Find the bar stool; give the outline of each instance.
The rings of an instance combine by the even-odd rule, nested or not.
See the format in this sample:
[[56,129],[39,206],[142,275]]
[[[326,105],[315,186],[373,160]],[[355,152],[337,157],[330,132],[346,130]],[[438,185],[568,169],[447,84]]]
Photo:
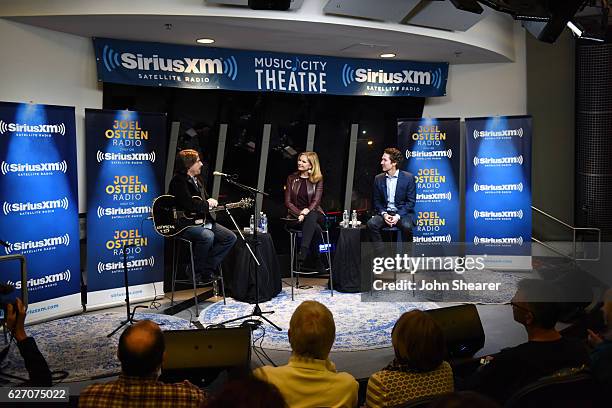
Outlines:
[[[387,226],[382,228],[381,229],[381,234],[390,234],[391,236],[395,236],[396,248],[396,252],[400,253],[403,244],[402,233],[401,229],[396,226]],[[373,284],[373,278],[371,273],[370,275],[370,295],[372,294]],[[395,283],[397,280],[397,270],[393,270],[393,279]],[[413,274],[411,274],[412,281],[414,284],[415,279]],[[413,297],[415,292],[413,288]]]
[[[172,286],[171,305],[174,304],[175,283],[193,283],[194,299],[196,311],[196,315],[199,316],[198,301],[197,288],[206,286],[212,282],[213,287],[213,293],[215,297],[218,295],[218,282],[221,281],[223,300],[224,304],[226,304],[225,286],[221,264],[219,267],[219,275],[206,282],[197,282],[196,279],[194,258],[193,249],[193,244],[190,240],[176,236],[172,237],[173,242],[172,269]],[[189,250],[190,262],[187,268],[191,268],[191,279],[176,279],[180,252],[180,245],[177,249],[177,241],[179,245],[181,244],[187,244]]]
[[[319,271],[303,271],[300,264],[298,269],[298,266],[296,252],[299,248],[297,240],[302,237],[302,230],[298,228],[294,228],[287,224],[285,224],[285,228],[290,235],[290,259],[291,283],[291,292],[292,302],[294,299],[294,289],[299,283],[299,275],[316,275],[320,273]],[[330,289],[331,296],[333,297],[333,277],[330,250],[331,248],[329,234],[329,230],[321,228],[321,226],[317,225],[321,238],[321,240],[326,247],[327,268],[325,266],[325,271],[329,273]]]

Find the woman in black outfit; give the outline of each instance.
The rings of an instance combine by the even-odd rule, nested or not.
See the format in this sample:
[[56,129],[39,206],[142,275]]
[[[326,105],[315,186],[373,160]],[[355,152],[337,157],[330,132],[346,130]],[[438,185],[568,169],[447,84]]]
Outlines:
[[305,151],[298,156],[297,171],[288,176],[285,188],[285,205],[288,210],[288,217],[296,219],[294,227],[302,227],[302,241],[297,257],[298,261],[305,261],[315,231],[319,231],[324,219],[324,213],[320,205],[323,192],[323,177],[320,168],[318,156],[315,152]]

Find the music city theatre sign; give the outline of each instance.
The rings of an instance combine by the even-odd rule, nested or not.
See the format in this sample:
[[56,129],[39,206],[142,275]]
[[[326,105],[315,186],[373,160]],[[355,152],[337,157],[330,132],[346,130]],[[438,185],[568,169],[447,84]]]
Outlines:
[[94,43],[99,81],[134,85],[248,91],[259,91],[316,94],[432,97],[445,95],[448,75],[448,63],[441,63],[406,61],[389,61],[341,58],[311,55],[290,54],[140,42],[96,38]]

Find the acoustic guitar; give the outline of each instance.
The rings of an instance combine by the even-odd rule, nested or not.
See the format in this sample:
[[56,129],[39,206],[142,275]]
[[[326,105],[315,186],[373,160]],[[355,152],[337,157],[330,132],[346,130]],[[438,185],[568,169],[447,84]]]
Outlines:
[[[162,195],[155,199],[152,206],[152,212],[154,228],[161,235],[168,237],[175,236],[190,227],[203,226],[207,223],[207,214],[199,213],[193,213],[177,209],[175,196],[171,195]],[[239,201],[209,209],[209,213],[217,212],[235,208],[249,208],[253,206],[254,200],[250,198],[244,198]],[[202,198],[194,195],[193,198],[202,200]]]

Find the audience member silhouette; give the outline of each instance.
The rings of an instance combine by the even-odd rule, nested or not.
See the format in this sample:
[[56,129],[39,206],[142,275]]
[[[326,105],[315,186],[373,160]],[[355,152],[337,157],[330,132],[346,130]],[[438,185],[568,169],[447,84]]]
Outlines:
[[495,356],[487,358],[488,364],[481,366],[472,377],[468,379],[463,388],[473,389],[490,396],[500,402],[504,401],[520,388],[542,377],[550,375],[556,371],[565,368],[579,367],[589,364],[589,357],[584,343],[578,339],[565,338],[555,329],[558,313],[559,296],[555,286],[546,281],[534,279],[525,279],[519,282],[518,289],[511,302],[514,320],[523,325],[527,333],[528,341],[517,346],[504,349]]
[[289,407],[295,408],[308,407],[353,407],[357,406],[358,388],[358,383],[349,373],[337,373],[335,366],[328,358],[331,349],[335,339],[335,324],[332,314],[327,307],[316,301],[305,301],[299,305],[291,317],[288,335],[292,350],[292,354],[287,365],[278,367],[264,366],[253,371],[256,377],[274,384],[280,391]]
[[453,392],[453,373],[451,367],[444,359],[446,352],[445,341],[442,331],[435,321],[427,314],[419,310],[414,310],[405,313],[397,320],[392,332],[392,343],[395,354],[394,360],[382,370],[374,373],[369,379],[367,388],[366,401],[368,407],[384,407],[400,405],[408,401],[431,395]]
[[121,364],[121,374],[117,380],[104,384],[95,384],[87,387],[81,394],[79,400],[79,406],[96,408],[103,407],[142,407],[147,406],[175,408],[200,407],[206,398],[204,392],[194,385],[187,381],[173,384],[166,384],[157,380],[160,372],[165,354],[165,346],[163,334],[159,326],[153,322],[146,319],[126,328],[120,337],[117,356]]

